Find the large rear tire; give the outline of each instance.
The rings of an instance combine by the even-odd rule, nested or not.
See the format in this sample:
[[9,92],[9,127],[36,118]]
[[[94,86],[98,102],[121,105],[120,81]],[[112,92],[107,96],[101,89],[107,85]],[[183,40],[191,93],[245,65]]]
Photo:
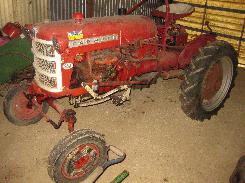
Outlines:
[[60,183],[78,183],[84,180],[95,170],[97,166],[101,166],[106,162],[107,158],[107,149],[105,141],[103,137],[99,134],[93,131],[85,129],[86,130],[81,130],[75,131],[64,138],[54,147],[50,154],[49,159],[48,174],[55,182]]
[[222,41],[215,41],[200,49],[198,54],[193,58],[190,65],[186,70],[185,76],[185,80],[181,84],[180,88],[181,92],[180,96],[181,106],[184,113],[192,119],[202,121],[205,119],[210,119],[212,115],[215,115],[223,106],[225,101],[229,96],[230,92],[234,85],[234,81],[237,74],[237,65],[238,63],[237,54],[233,47],[229,43]]
[[[6,117],[9,121],[10,122],[18,126],[25,126],[36,123],[41,120],[44,116],[34,107],[36,106],[28,107],[28,100],[25,95],[24,92],[26,91],[25,87],[17,86],[13,86],[7,93],[4,99],[3,103],[3,107],[4,113]],[[41,107],[43,112],[47,113],[49,106],[46,102],[44,102],[39,106]]]

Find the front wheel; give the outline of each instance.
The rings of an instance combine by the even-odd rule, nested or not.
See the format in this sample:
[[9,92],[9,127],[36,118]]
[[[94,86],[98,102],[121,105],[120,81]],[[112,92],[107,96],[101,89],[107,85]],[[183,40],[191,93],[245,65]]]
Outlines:
[[87,130],[81,130],[75,131],[64,138],[55,146],[50,154],[49,159],[48,173],[51,178],[58,183],[78,183],[86,179],[98,166],[102,166],[107,160],[107,147],[104,138],[99,134],[93,131],[85,129]]
[[[39,110],[33,105],[34,106],[29,106],[28,104],[28,100],[25,95],[26,90],[25,87],[15,86],[9,90],[4,99],[3,103],[3,107],[4,113],[7,119],[12,123],[19,126],[24,126],[36,123],[41,120],[43,116]],[[45,102],[41,103],[43,104],[39,104],[43,112],[45,113],[48,111],[49,105]]]
[[205,119],[210,119],[212,115],[216,114],[223,105],[225,101],[229,96],[230,91],[234,85],[234,81],[237,73],[237,64],[238,64],[236,51],[234,49],[229,43],[222,41],[215,41],[200,49],[198,55],[193,58],[191,63],[186,70],[185,79],[181,84],[180,88],[181,90],[180,98],[182,110],[186,113],[186,115],[193,119],[202,121]]

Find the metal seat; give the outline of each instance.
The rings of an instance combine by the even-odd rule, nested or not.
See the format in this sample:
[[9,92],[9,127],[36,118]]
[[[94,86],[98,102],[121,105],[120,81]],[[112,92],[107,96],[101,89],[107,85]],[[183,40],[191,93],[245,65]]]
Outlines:
[[[177,3],[173,4],[169,4],[170,9],[170,13],[173,14],[190,14],[194,11],[194,7],[188,4],[180,3]],[[156,10],[160,11],[164,13],[166,12],[166,6],[164,5],[161,6],[156,9]]]

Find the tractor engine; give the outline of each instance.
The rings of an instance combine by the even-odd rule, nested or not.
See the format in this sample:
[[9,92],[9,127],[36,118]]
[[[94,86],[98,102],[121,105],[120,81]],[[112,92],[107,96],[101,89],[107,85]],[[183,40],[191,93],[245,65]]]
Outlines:
[[[70,83],[71,83],[70,88],[76,88],[80,87],[82,82],[90,83],[95,82],[108,82],[118,80],[122,81],[123,80],[129,80],[130,75],[125,74],[125,71],[130,72],[130,66],[140,65],[144,59],[156,58],[156,47],[154,46],[144,45],[140,45],[136,43],[113,48],[110,48],[101,50],[97,50],[86,53],[85,59],[79,62],[74,65]],[[124,75],[123,79],[120,75]],[[82,56],[78,58],[79,60]],[[154,56],[155,53],[155,58]]]
[[74,65],[72,74],[71,79],[71,83],[70,88],[76,88],[80,87],[82,82],[88,82],[90,83],[94,81],[111,81],[115,79],[118,75],[118,73],[116,70],[117,63],[119,63],[121,59],[122,55],[119,49],[114,48],[110,49],[98,50],[87,53],[87,57],[86,60],[81,62]]
[[[36,73],[34,83],[40,88],[47,92],[54,93],[60,93],[81,87],[81,82],[91,83],[95,81],[104,82],[115,80],[121,80],[120,75],[122,68],[129,62],[137,62],[145,58],[149,58],[157,54],[156,46],[157,34],[157,28],[154,22],[150,18],[143,16],[120,16],[84,19],[80,13],[74,15],[74,20],[41,23],[34,26],[32,32],[33,46],[32,50],[34,54],[34,66]],[[124,80],[129,79],[124,77]]]

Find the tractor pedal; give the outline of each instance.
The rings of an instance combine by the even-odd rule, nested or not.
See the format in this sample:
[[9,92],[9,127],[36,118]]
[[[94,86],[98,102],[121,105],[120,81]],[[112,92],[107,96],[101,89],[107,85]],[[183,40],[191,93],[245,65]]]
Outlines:
[[159,72],[152,72],[150,73],[143,74],[140,76],[136,76],[133,78],[137,81],[146,81],[147,84],[150,84],[152,81],[157,79],[159,75]]
[[116,95],[109,97],[112,99],[112,103],[116,105],[116,106],[120,106],[121,105],[126,101],[130,99],[131,88],[127,88],[125,92],[124,91],[123,95],[114,96]]
[[122,105],[125,101],[124,99],[123,101],[123,96],[111,96],[112,102],[114,105],[118,106]]

